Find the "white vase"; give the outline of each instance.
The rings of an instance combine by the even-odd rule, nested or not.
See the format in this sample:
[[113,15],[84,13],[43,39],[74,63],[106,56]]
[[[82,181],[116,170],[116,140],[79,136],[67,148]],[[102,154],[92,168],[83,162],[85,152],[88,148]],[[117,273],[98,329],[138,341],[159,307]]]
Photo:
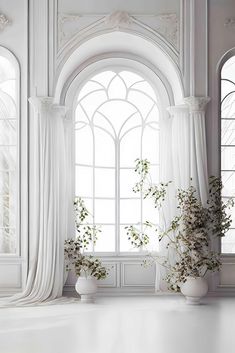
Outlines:
[[181,292],[186,298],[186,300],[187,304],[196,305],[200,303],[201,298],[205,296],[207,294],[208,290],[208,286],[207,282],[204,278],[200,277],[195,277],[197,278],[191,277],[187,277],[187,278],[186,282],[181,285]]
[[89,303],[94,301],[94,297],[97,291],[97,285],[96,280],[95,278],[91,276],[86,276],[88,277],[80,277],[78,278],[76,283],[75,288],[77,292],[81,297],[81,301],[84,302]]

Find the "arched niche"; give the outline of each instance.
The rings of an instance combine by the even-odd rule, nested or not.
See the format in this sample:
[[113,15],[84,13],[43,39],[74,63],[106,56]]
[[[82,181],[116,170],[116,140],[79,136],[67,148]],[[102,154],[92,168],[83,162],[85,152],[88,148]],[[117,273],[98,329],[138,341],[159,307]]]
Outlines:
[[158,43],[140,36],[136,34],[118,31],[107,33],[99,35],[85,41],[74,49],[59,67],[56,78],[54,95],[55,103],[64,104],[66,92],[76,76],[81,72],[94,63],[103,59],[116,58],[124,58],[131,59],[144,65],[155,73],[165,86],[169,96],[171,104],[177,104],[181,103],[184,96],[184,91],[181,74],[178,66],[174,59],[175,53],[170,54],[170,51],[164,51],[158,44]]

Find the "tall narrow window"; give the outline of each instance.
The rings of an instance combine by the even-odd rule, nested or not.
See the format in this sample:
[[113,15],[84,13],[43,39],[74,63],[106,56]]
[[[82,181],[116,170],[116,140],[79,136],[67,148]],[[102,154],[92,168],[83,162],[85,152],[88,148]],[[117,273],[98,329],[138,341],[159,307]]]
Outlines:
[[[137,179],[134,170],[135,158],[147,158],[151,163],[151,174],[154,182],[158,182],[159,178],[159,113],[156,95],[154,89],[148,81],[138,74],[128,70],[115,68],[95,75],[85,82],[78,95],[75,112],[75,194],[82,197],[93,216],[90,221],[101,226],[102,232],[93,251],[100,252],[109,252],[116,253],[134,251],[128,241],[125,226],[131,224],[137,224],[141,227],[144,221],[148,219],[157,221],[157,213],[152,211],[151,205],[139,195],[133,193],[132,188]],[[156,249],[157,244],[152,243],[150,247]]]
[[18,102],[17,95],[17,68],[6,56],[2,56],[0,50],[0,253],[15,253],[17,244],[16,240],[17,218],[17,176],[18,172],[17,167],[18,154],[17,150],[17,100]]
[[[224,187],[222,197],[225,199],[232,196],[235,197],[235,55],[225,62],[221,71],[221,174]],[[222,242],[222,253],[235,253],[235,211],[233,207],[232,214],[233,221],[232,227],[228,232]]]

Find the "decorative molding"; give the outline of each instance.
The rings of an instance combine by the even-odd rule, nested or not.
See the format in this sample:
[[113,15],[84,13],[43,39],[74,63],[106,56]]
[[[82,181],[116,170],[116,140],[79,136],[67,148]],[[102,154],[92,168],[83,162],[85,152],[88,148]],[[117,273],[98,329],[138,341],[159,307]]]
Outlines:
[[192,112],[205,112],[206,108],[207,105],[210,100],[210,98],[208,97],[199,97],[192,96],[184,98],[185,103],[188,104],[191,113]]
[[95,14],[91,15],[71,14],[59,14],[58,17],[57,21],[58,35],[58,47],[59,49],[63,47],[73,36],[80,32],[87,31],[97,25],[100,21],[100,19],[103,23],[105,18],[104,15]]
[[166,13],[168,14],[150,15],[138,15],[134,16],[137,20],[139,23],[143,23],[154,30],[155,31],[159,33],[172,44],[175,48],[179,49],[179,19],[176,13]]
[[67,41],[68,33],[67,35],[66,31],[64,27],[65,27],[66,23],[71,22],[76,22],[82,17],[79,15],[73,15],[59,14],[58,17],[58,26],[59,42],[59,46],[60,46],[65,42]]
[[75,14],[64,14],[62,13],[58,15],[58,49],[60,49],[70,41],[75,36],[80,34],[81,38],[85,32],[89,34],[94,27],[98,31],[128,29],[132,29],[141,33],[141,31],[146,30],[156,35],[160,35],[171,45],[176,49],[179,49],[179,19],[177,14],[173,13],[153,15],[137,14],[131,14],[131,15],[124,11],[116,11],[110,14],[91,14],[87,15]]
[[123,11],[116,11],[110,14],[111,15],[106,16],[104,23],[110,27],[117,29],[118,29],[122,26],[129,26],[133,23],[133,19],[127,12]]
[[224,24],[225,27],[235,27],[235,17],[230,17],[232,18],[226,18]]
[[4,14],[0,13],[0,31],[3,31],[4,30],[6,26],[11,24],[11,22]]

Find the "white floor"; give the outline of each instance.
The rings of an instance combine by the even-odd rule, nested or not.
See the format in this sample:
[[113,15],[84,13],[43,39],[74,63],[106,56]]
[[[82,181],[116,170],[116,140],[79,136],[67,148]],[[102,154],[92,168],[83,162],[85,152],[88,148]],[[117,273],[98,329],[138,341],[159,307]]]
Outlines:
[[198,306],[187,306],[182,297],[154,297],[128,297],[98,298],[95,304],[82,304],[78,301],[68,304],[42,306],[23,308],[6,308],[0,309],[0,353],[145,353],[235,353],[235,298],[218,298],[206,299],[205,304]]

